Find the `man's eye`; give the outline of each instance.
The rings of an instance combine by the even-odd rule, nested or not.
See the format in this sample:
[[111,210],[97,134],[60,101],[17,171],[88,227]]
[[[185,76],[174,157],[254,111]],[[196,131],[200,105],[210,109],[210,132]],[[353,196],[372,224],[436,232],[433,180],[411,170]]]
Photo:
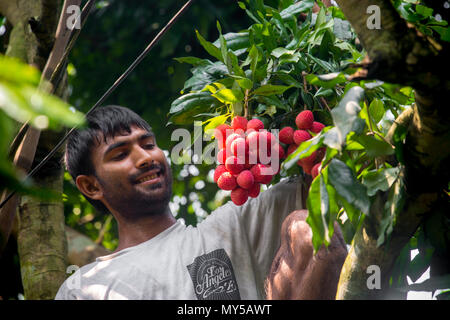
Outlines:
[[154,148],[154,144],[145,144],[143,147],[146,149],[153,149]]
[[114,155],[112,159],[116,161],[121,160],[124,158],[125,158],[126,154],[125,152],[120,152],[122,153],[119,153],[115,155]]

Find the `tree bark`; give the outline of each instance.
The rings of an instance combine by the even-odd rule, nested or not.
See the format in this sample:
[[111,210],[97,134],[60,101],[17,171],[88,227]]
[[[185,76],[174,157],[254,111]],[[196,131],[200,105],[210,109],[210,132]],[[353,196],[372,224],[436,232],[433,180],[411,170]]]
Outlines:
[[[18,250],[20,260],[22,280],[24,291],[24,295],[27,300],[44,299],[53,299],[61,284],[66,279],[66,260],[67,250],[64,231],[64,224],[63,205],[61,200],[53,202],[41,202],[25,195],[22,199],[19,211]],[[39,179],[39,184],[54,190],[62,190],[62,181],[59,174]]]
[[[25,299],[53,299],[59,287],[66,277],[67,255],[67,246],[65,234],[64,217],[62,199],[52,202],[45,202],[29,197],[23,197],[19,206],[18,247],[24,293]],[[38,1],[22,0],[0,1],[0,12],[10,21],[13,26],[7,51],[8,54],[19,58],[43,71],[53,46],[61,1],[57,0],[42,0]],[[63,190],[63,172],[59,154],[49,161],[34,178],[35,183],[45,189],[52,189],[61,194]],[[36,151],[35,166],[52,148],[61,134],[47,131],[41,134]],[[66,84],[65,80],[57,89],[58,95],[62,97]]]

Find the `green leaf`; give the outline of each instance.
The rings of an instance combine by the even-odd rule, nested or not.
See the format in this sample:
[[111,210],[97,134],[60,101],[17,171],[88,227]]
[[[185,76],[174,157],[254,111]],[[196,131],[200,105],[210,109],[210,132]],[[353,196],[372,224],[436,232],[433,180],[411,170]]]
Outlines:
[[312,239],[314,250],[317,251],[325,240],[325,234],[329,231],[324,229],[328,224],[323,223],[320,202],[321,204],[321,180],[323,179],[320,175],[320,179],[314,179],[309,190],[308,195],[307,202],[308,216],[306,221],[311,228],[313,234]]
[[278,109],[287,110],[288,108],[278,97],[274,96],[260,96],[258,95],[254,98],[259,102],[269,106],[276,106]]
[[249,54],[250,64],[250,68],[252,76],[252,81],[255,82],[256,70],[259,57],[259,53],[257,48],[254,44],[250,49]]
[[325,88],[333,88],[338,84],[344,83],[348,81],[343,73],[336,73],[338,72],[324,75],[316,75],[310,74],[306,75],[305,79],[306,79],[308,83]]
[[361,109],[358,102],[363,98],[364,90],[358,86],[354,86],[348,90],[348,91],[339,103],[338,106],[332,109],[331,113],[335,127],[328,131],[324,141],[324,143],[333,148],[338,150],[342,150],[342,146],[345,144],[347,135],[353,131],[357,133],[361,132],[364,126],[364,121],[358,115]]
[[423,16],[424,17],[428,17],[432,15],[433,11],[433,9],[425,6],[423,5],[418,4],[415,8],[417,13]]
[[0,54],[0,83],[7,82],[12,84],[29,85],[37,87],[40,81],[40,72],[36,68],[26,64],[20,61],[19,59],[5,56]]
[[[80,126],[84,124],[84,116],[81,112],[75,111],[71,111],[68,104],[55,96],[47,94],[32,87],[24,87],[21,91],[24,97],[30,104],[35,111],[48,117],[49,124],[48,125],[49,128],[59,128],[60,123],[69,127]],[[36,124],[37,117],[32,120],[32,124]],[[44,125],[42,129],[47,128]]]
[[[286,73],[281,72],[277,72],[276,74],[275,72],[276,77],[289,86],[298,88],[302,88],[303,86],[303,84],[295,79],[290,75]],[[299,90],[295,91],[298,92],[298,91]]]
[[252,89],[253,85],[253,83],[250,79],[243,77],[239,77],[235,76],[236,81],[239,85],[241,88],[246,89]]
[[84,122],[84,118],[83,114],[77,111],[73,112],[69,110],[69,105],[57,97],[47,94],[29,85],[16,86],[5,83],[0,83],[0,107],[9,116],[19,122],[24,122],[29,121],[39,129],[59,129],[61,124],[68,126],[81,126]]
[[326,23],[325,8],[323,7],[321,7],[319,12],[317,16],[317,18],[315,24],[315,30],[318,30],[320,26],[321,26]]
[[206,59],[201,59],[196,57],[188,56],[187,57],[183,57],[175,58],[173,59],[180,63],[186,63],[190,64],[194,66],[204,66],[212,63],[212,62]]
[[270,84],[266,84],[259,87],[252,92],[252,94],[266,96],[283,94],[287,89],[291,88],[291,86],[274,85]]
[[381,169],[369,171],[364,175],[362,179],[362,183],[366,186],[368,196],[372,196],[376,194],[376,192],[380,190],[383,191],[387,191],[397,179],[399,174],[399,167],[393,168]]
[[230,115],[220,115],[206,121],[209,123],[205,126],[204,130],[205,134],[205,139],[214,135],[214,129],[218,126],[224,123],[225,123],[229,116]]
[[[245,77],[245,73],[241,67],[239,66],[239,62],[237,57],[232,51],[228,51],[227,60],[227,64],[231,64],[231,68],[235,75],[236,75],[243,78]],[[247,80],[251,81],[250,79]]]
[[358,209],[365,214],[369,214],[370,205],[370,201],[367,195],[367,191],[365,186],[360,183],[356,178],[352,170],[343,162],[335,158],[330,161],[328,168],[328,174],[329,180],[331,184],[335,188],[337,193],[342,197],[350,204],[354,206]]
[[408,128],[404,126],[400,125],[398,125],[394,132],[393,139],[393,143],[395,147],[395,151],[396,157],[399,162],[404,164],[404,160],[403,149],[405,139],[408,132]]
[[275,48],[277,49],[272,50],[271,55],[275,57],[275,58],[279,58],[284,55],[293,55],[295,52],[295,50],[289,50],[285,48],[281,47]]
[[314,3],[314,1],[310,0],[302,0],[288,7],[280,12],[280,14],[283,20],[289,19],[298,15],[299,13],[308,11],[313,7]]
[[393,230],[393,227],[396,216],[401,211],[404,206],[405,200],[405,192],[404,181],[399,177],[394,183],[389,190],[388,198],[385,204],[383,216],[378,233],[377,246],[383,245],[390,236]]
[[[328,167],[325,167],[317,178],[313,180],[307,202],[307,207],[309,211],[307,221],[313,229],[313,241],[314,251],[317,252],[322,244],[329,245],[334,231],[334,222],[336,221],[337,215],[339,209],[336,202],[336,191],[328,182]],[[312,190],[313,194],[311,198],[310,198]]]
[[222,59],[222,54],[221,50],[210,42],[203,38],[200,33],[197,30],[195,31],[198,39],[203,48],[212,56],[221,61],[224,62],[223,57]]
[[[243,32],[235,33],[232,32],[224,34],[223,37],[226,42],[227,46],[228,49],[232,51],[237,55],[239,55],[247,50],[248,47],[250,47],[249,35],[249,31],[241,31]],[[217,39],[213,44],[214,46],[219,47],[220,45],[220,39]]]
[[370,104],[369,109],[370,115],[371,115],[374,122],[376,125],[383,117],[385,112],[384,105],[382,101],[378,99],[374,99]]
[[193,73],[192,77],[186,81],[183,90],[183,92],[189,89],[193,91],[201,90],[207,85],[222,79],[227,76],[228,70],[226,66],[222,62],[218,61],[219,62],[211,63],[195,67],[192,71]]
[[227,89],[222,89],[211,95],[216,98],[220,101],[226,103],[234,103],[242,101],[244,98],[244,94],[239,90],[225,88]]
[[216,100],[210,93],[206,92],[198,92],[196,93],[189,93],[181,96],[174,101],[173,102],[170,109],[169,114],[177,113],[183,111],[190,110],[198,106],[211,106]]
[[393,155],[395,152],[394,148],[390,144],[383,140],[380,140],[374,136],[361,135],[355,138],[357,142],[358,142],[363,146],[365,151],[369,157],[374,158],[382,156]]

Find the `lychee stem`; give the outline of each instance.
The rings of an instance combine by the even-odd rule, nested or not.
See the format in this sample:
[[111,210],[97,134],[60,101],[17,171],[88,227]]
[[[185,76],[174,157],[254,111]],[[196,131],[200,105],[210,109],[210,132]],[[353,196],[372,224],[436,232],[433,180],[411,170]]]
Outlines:
[[245,90],[244,105],[244,117],[248,119],[249,114],[248,109],[248,101],[249,89],[247,89]]

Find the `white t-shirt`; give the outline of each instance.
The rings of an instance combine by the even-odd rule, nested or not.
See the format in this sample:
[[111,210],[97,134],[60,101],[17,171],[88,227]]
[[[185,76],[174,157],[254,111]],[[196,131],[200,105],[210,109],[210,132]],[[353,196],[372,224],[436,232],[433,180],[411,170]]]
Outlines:
[[186,226],[178,221],[173,225],[156,236],[140,244],[106,256],[98,257],[95,262],[82,267],[67,279],[60,288],[55,299],[97,299],[131,299],[136,300],[165,299],[208,299],[265,299],[264,282],[280,243],[280,233],[283,220],[292,211],[302,208],[301,191],[301,182],[296,178],[283,181],[263,192],[255,199],[251,198],[242,206],[237,206],[230,202],[219,208],[195,227]]

